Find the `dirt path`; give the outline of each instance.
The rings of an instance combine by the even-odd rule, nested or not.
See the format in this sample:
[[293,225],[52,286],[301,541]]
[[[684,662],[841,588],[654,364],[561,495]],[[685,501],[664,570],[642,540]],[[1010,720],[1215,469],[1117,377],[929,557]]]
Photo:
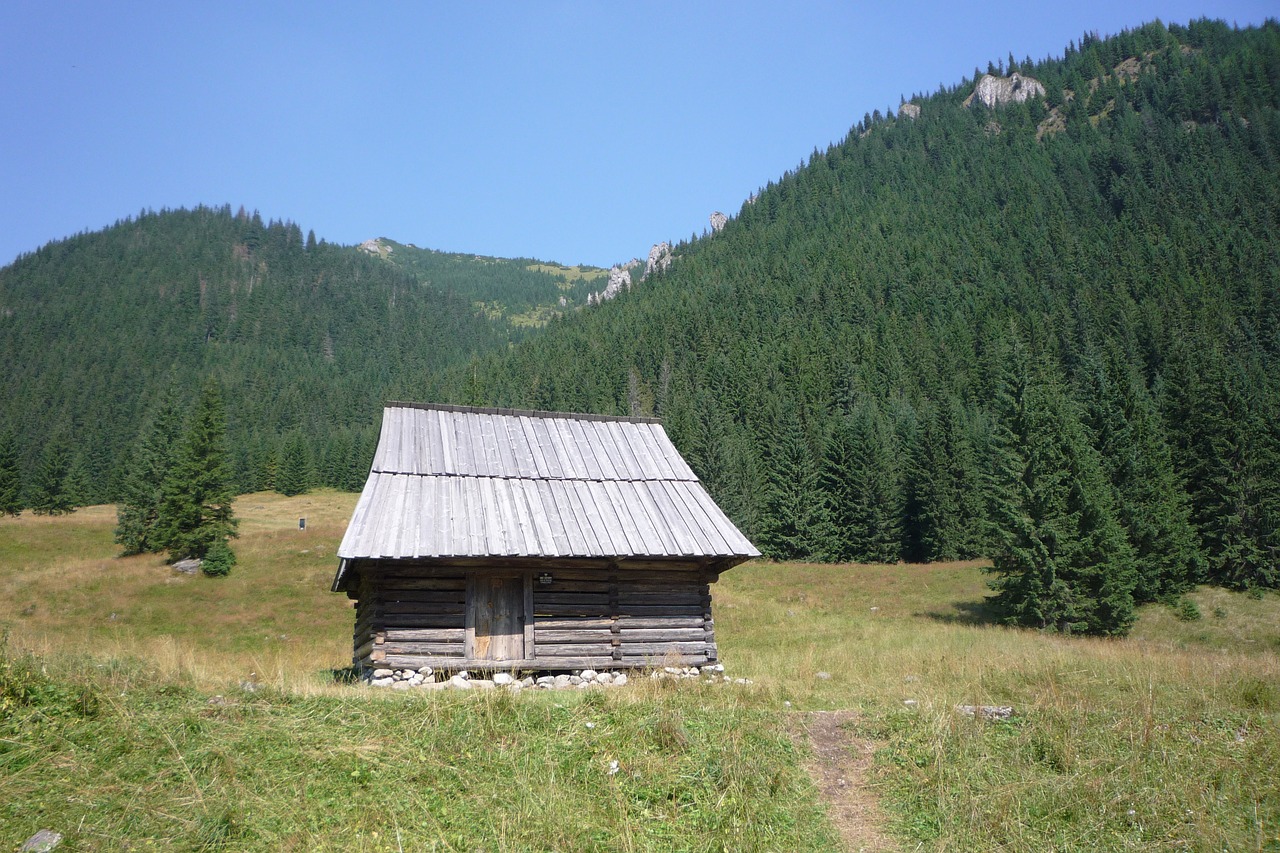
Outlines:
[[805,767],[822,795],[830,818],[848,851],[891,851],[901,849],[883,832],[886,820],[867,781],[873,753],[873,744],[858,740],[845,726],[857,716],[853,711],[814,711],[793,714],[792,737],[807,739],[814,756]]

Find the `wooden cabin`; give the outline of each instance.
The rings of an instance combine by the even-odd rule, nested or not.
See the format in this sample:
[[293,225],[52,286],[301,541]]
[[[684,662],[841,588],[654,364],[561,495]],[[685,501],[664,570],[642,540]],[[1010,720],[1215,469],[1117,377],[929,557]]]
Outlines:
[[629,668],[668,663],[706,665],[718,661],[709,587],[723,571],[759,554],[710,497],[655,419],[395,403],[386,406],[371,472],[340,547],[340,565],[332,588],[355,599],[354,662],[358,670],[420,668],[550,671]]

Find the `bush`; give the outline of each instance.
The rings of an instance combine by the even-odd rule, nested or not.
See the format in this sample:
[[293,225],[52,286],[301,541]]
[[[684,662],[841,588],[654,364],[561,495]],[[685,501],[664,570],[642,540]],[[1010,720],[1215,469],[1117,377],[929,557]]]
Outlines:
[[1173,606],[1174,614],[1179,621],[1188,622],[1192,622],[1200,620],[1202,616],[1201,612],[1197,605],[1193,600],[1184,597],[1179,599]]
[[206,576],[221,577],[228,575],[236,562],[235,554],[225,540],[218,540],[210,546],[201,565],[201,570]]

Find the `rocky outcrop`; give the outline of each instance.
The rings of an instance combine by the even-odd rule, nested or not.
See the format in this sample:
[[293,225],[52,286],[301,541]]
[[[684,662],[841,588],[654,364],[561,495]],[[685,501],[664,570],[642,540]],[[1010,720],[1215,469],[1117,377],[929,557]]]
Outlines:
[[898,113],[899,117],[903,117],[912,119],[916,119],[920,116],[921,109],[918,104],[910,103],[903,103],[899,108]]
[[713,233],[719,233],[726,225],[728,218],[725,214],[719,211],[715,211],[709,216],[710,225]]
[[1031,77],[1014,73],[1007,77],[998,77],[988,74],[983,75],[977,84],[974,91],[962,104],[968,108],[976,100],[989,108],[996,108],[1012,103],[1021,103],[1033,97],[1044,97],[1046,89],[1039,81]]
[[655,272],[664,272],[670,265],[673,257],[670,244],[664,241],[653,246],[649,253],[641,281]]
[[596,305],[614,297],[624,290],[630,290],[632,283],[631,276],[628,268],[615,265],[610,269],[606,287],[601,291],[588,295],[588,305]]
[[393,251],[393,247],[382,242],[382,238],[376,238],[362,242],[357,248],[365,253],[386,259]]

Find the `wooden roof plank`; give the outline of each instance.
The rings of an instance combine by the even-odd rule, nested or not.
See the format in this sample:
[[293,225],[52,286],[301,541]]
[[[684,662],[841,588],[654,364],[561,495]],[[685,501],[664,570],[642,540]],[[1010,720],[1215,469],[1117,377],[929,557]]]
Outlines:
[[538,423],[538,427],[545,430],[546,441],[551,449],[559,469],[558,477],[565,479],[582,479],[585,475],[578,457],[577,449],[571,435],[567,434],[566,421],[553,419],[543,419]]
[[701,486],[658,422],[648,419],[603,418],[411,405],[389,407],[384,412],[376,458],[339,549],[340,558],[526,556],[552,558],[579,557],[732,557],[758,554]]
[[530,454],[530,460],[533,466],[533,472],[528,476],[535,477],[549,477],[551,469],[547,462],[535,428],[536,419],[523,416],[520,420]]

